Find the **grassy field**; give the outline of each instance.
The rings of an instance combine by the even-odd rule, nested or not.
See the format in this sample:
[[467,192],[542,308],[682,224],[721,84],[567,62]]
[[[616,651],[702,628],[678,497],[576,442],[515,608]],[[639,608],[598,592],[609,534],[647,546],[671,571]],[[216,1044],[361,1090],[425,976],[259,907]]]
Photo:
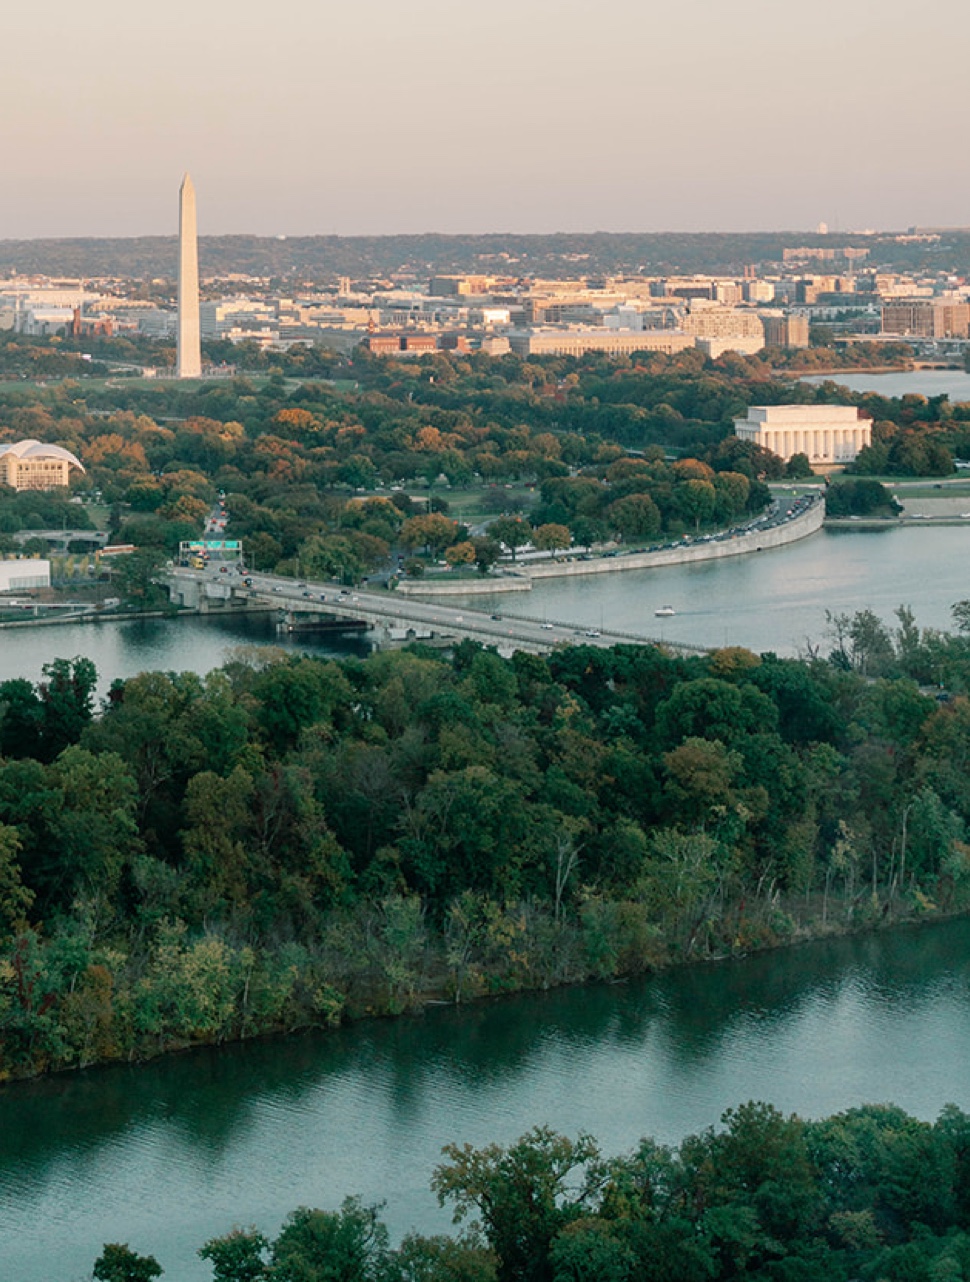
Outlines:
[[[509,486],[448,488],[432,486],[429,493],[448,502],[448,516],[468,526],[478,525],[485,520],[502,514],[497,505],[500,496],[504,496],[504,510],[525,516],[538,501],[538,491],[523,484]],[[412,485],[407,487],[409,493],[425,496]]]

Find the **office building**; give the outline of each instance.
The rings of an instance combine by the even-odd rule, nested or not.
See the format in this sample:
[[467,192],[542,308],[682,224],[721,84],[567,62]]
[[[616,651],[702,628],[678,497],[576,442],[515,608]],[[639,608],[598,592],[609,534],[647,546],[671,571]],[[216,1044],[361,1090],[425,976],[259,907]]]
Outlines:
[[694,337],[672,330],[640,331],[631,332],[619,330],[575,328],[577,329],[547,330],[539,329],[510,331],[507,336],[511,351],[519,356],[546,355],[581,355],[587,352],[601,352],[609,354],[626,354],[636,352],[658,352],[670,354],[694,347]]
[[894,300],[884,304],[882,308],[882,333],[930,339],[945,338],[967,338],[970,334],[970,304],[950,301],[915,300],[909,301]]
[[761,313],[761,319],[764,331],[765,346],[787,348],[804,348],[809,346],[809,316],[805,313],[765,314]]
[[[745,340],[735,345],[735,350],[743,350],[748,353],[756,352],[764,346],[765,341],[763,325],[758,315],[751,311],[714,305],[706,305],[695,302],[681,322],[683,332],[698,339]],[[722,350],[726,350],[732,346],[729,342]]]

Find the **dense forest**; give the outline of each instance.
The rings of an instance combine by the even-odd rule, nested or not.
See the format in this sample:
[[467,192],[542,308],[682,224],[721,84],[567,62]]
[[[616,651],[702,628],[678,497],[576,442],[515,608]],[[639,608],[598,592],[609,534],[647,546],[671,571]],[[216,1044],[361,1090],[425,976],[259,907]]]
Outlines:
[[[739,274],[750,263],[781,263],[784,248],[853,245],[871,250],[866,265],[963,273],[970,269],[970,231],[948,228],[937,242],[899,241],[892,235],[821,235],[804,232],[698,233],[572,233],[541,235],[511,234],[263,237],[236,235],[199,237],[199,258],[202,277],[244,274],[262,277],[334,281],[341,276],[362,279],[402,277],[426,282],[431,275],[470,272],[516,277],[713,272]],[[0,271],[146,280],[175,277],[177,250],[173,216],[173,235],[117,239],[0,240]]]
[[[338,663],[266,653],[244,656],[208,676],[149,673],[114,685],[103,709],[94,707],[95,671],[85,658],[54,662],[38,686],[14,678],[0,686],[0,1076],[17,1076],[405,1009],[431,998],[452,1000],[639,972],[667,964],[777,944],[820,931],[876,925],[908,915],[963,910],[969,898],[970,639],[922,631],[903,608],[891,629],[867,612],[830,618],[829,654],[798,662],[732,648],[684,659],[651,647],[573,648],[507,659],[466,641],[449,658],[415,649]],[[970,606],[960,603],[954,620],[966,628]]]
[[[214,1282],[735,1282],[957,1282],[970,1276],[970,1116],[949,1105],[934,1124],[918,1120],[891,1106],[863,1106],[816,1122],[784,1115],[768,1104],[749,1103],[726,1112],[720,1126],[686,1138],[673,1149],[644,1138],[631,1154],[604,1158],[591,1136],[566,1137],[539,1127],[507,1147],[448,1146],[431,1186],[458,1222],[474,1217],[460,1236],[408,1236],[393,1249],[378,1208],[349,1197],[338,1211],[297,1209],[273,1240],[254,1228],[238,1228],[201,1246],[198,1254],[211,1265]],[[98,1282],[149,1282],[164,1272],[158,1261],[119,1243],[106,1245],[93,1270]]]

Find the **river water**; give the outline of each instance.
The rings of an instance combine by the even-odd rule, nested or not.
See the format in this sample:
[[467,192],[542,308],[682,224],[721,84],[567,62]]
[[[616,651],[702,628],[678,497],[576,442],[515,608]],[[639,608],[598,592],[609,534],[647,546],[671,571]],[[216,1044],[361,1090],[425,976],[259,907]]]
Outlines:
[[385,1217],[395,1239],[408,1230],[447,1231],[449,1220],[429,1192],[429,1178],[447,1142],[509,1142],[539,1123],[569,1134],[592,1132],[607,1153],[628,1152],[643,1134],[673,1142],[717,1122],[724,1109],[754,1097],[806,1116],[820,1116],[865,1102],[894,1102],[929,1120],[949,1101],[970,1109],[970,923],[963,921],[848,940],[829,941],[738,961],[675,971],[642,981],[509,999],[464,1010],[437,1008],[421,1017],[359,1025],[337,1032],[195,1053],[143,1066],[96,1070],[0,1090],[0,1276],[6,1282],[73,1282],[87,1277],[104,1241],[120,1241],[157,1256],[173,1282],[199,1282],[212,1276],[194,1254],[206,1238],[252,1222],[273,1234],[286,1214],[300,1204],[334,1208],[350,1192],[386,1204]]
[[[949,628],[951,605],[970,596],[970,521],[964,526],[913,525],[877,531],[828,529],[788,547],[703,563],[540,581],[531,592],[466,598],[468,607],[574,623],[579,627],[609,627],[656,639],[711,647],[734,645],[791,656],[826,643],[826,610],[839,614],[869,607],[891,624],[898,605],[911,605],[921,627]],[[102,677],[102,694],[113,677],[126,677],[147,669],[209,671],[249,645],[277,645],[324,654],[366,653],[366,643],[359,638],[289,638],[277,633],[269,615],[225,618],[189,617],[177,620],[138,620],[0,630],[0,680],[22,675],[37,681],[44,664],[54,658],[86,655],[94,660]],[[656,619],[655,609],[669,604],[677,611],[673,618]]]
[[970,373],[957,370],[931,370],[919,369],[910,371],[875,373],[860,371],[827,375],[808,375],[800,381],[815,384],[832,381],[855,392],[871,391],[887,397],[900,397],[909,393],[922,395],[928,398],[945,394],[952,403],[970,402]]
[[[788,547],[696,564],[541,581],[530,593],[467,600],[473,606],[627,631],[664,640],[705,646],[742,645],[755,650],[794,656],[826,641],[826,610],[839,614],[869,608],[891,624],[898,605],[911,605],[921,627],[950,628],[950,606],[970,595],[970,520],[966,526],[894,527],[876,531],[827,529]],[[666,604],[675,608],[676,617],[657,619],[653,611]]]
[[[146,1066],[99,1070],[0,1089],[0,1282],[70,1282],[87,1277],[104,1241],[119,1240],[157,1256],[174,1282],[201,1282],[211,1276],[194,1252],[209,1237],[252,1222],[271,1232],[300,1203],[333,1207],[348,1193],[385,1203],[391,1232],[446,1230],[448,1219],[428,1191],[429,1178],[445,1142],[508,1142],[536,1124],[595,1134],[607,1152],[626,1151],[645,1133],[671,1142],[715,1122],[724,1108],[753,1097],[814,1117],[865,1101],[893,1101],[929,1119],[949,1100],[970,1109],[970,922],[849,941],[834,941],[738,962],[671,973],[645,982],[530,997],[282,1041],[197,1053]],[[946,627],[951,603],[969,595],[970,528],[926,526],[872,533],[823,533],[788,548],[721,562],[547,582],[528,595],[499,597],[502,610],[659,634],[654,608],[671,603],[679,613],[662,624],[666,638],[792,653],[824,637],[825,612],[871,608],[888,620],[898,603],[912,605],[922,626]],[[270,619],[192,619],[0,630],[0,677],[39,677],[44,663],[57,656],[89,655],[99,666],[103,684],[148,668],[209,670],[240,647],[278,642]],[[360,642],[318,646],[320,653],[360,653]]]
[[353,634],[345,638],[302,636],[298,644],[290,635],[277,631],[272,615],[221,617],[186,616],[175,620],[161,619],[106,620],[87,624],[63,624],[0,629],[0,681],[19,676],[35,681],[41,679],[43,666],[57,658],[90,657],[98,668],[102,694],[115,678],[127,678],[147,670],[208,672],[253,647],[275,646],[290,652],[305,651],[327,656],[365,655],[370,647]]

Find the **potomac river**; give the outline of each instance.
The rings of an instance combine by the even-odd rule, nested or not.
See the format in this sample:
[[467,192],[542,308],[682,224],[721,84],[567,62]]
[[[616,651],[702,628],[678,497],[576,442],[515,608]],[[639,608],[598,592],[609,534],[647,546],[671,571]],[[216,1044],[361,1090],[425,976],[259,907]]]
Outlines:
[[[207,1238],[253,1222],[271,1234],[298,1204],[335,1208],[348,1193],[384,1202],[391,1233],[445,1231],[449,1222],[427,1187],[443,1143],[510,1141],[537,1124],[594,1134],[607,1152],[627,1151],[646,1133],[671,1142],[716,1122],[723,1109],[753,1097],[814,1117],[867,1101],[893,1101],[927,1119],[949,1101],[970,1110],[970,922],[960,921],[848,940],[828,941],[738,961],[674,971],[640,982],[534,995],[282,1040],[196,1052],[143,1066],[118,1066],[0,1088],[0,1279],[4,1282],[81,1282],[106,1241],[128,1241],[134,1250],[156,1254],[172,1282],[202,1282],[212,1274],[194,1253]],[[888,620],[899,603],[911,604],[922,626],[946,627],[952,602],[970,596],[970,521],[966,526],[914,526],[870,533],[826,531],[788,548],[720,562],[552,581],[498,606],[501,610],[660,634],[654,609],[669,603],[678,613],[662,623],[667,638],[705,645],[737,644],[789,654],[824,640],[825,614],[869,607]],[[0,677],[36,677],[51,658],[87,654],[98,664],[103,684],[146,668],[208,670],[243,646],[276,641],[269,619],[190,619],[0,630]]]
[[894,1102],[929,1120],[949,1101],[970,1110],[970,921],[955,921],[849,939],[821,942],[741,960],[672,971],[641,981],[525,996],[286,1039],[196,1052],[141,1066],[94,1070],[0,1089],[0,1275],[4,1282],[82,1282],[105,1241],[122,1241],[157,1256],[173,1282],[202,1282],[212,1274],[194,1253],[207,1238],[253,1222],[271,1234],[298,1204],[335,1208],[348,1193],[385,1204],[385,1218],[395,1239],[409,1230],[448,1231],[449,1219],[429,1192],[429,1178],[447,1142],[509,1142],[539,1123],[569,1134],[590,1131],[608,1154],[630,1151],[643,1134],[671,1143],[717,1122],[723,1110],[753,1097],[808,1116],[822,1116],[865,1102]]
[[[911,606],[921,627],[949,628],[952,603],[970,597],[970,520],[964,525],[914,525],[872,530],[827,529],[787,547],[717,561],[541,581],[530,592],[467,597],[468,608],[574,624],[578,628],[611,628],[653,638],[708,647],[735,645],[792,656],[826,642],[826,610],[842,614],[869,607],[890,624],[900,603]],[[366,653],[367,643],[362,638],[287,637],[277,633],[271,615],[227,618],[195,617],[0,629],[0,680],[20,676],[38,680],[44,662],[85,653],[97,664],[104,691],[111,680],[148,669],[209,671],[246,646],[271,644],[324,653]],[[657,619],[655,610],[670,604],[675,616]],[[449,606],[462,598],[448,597]]]

